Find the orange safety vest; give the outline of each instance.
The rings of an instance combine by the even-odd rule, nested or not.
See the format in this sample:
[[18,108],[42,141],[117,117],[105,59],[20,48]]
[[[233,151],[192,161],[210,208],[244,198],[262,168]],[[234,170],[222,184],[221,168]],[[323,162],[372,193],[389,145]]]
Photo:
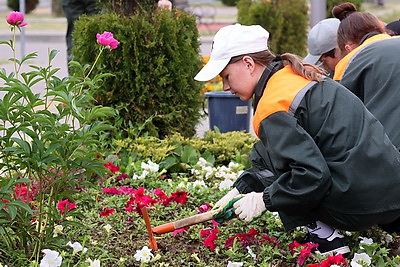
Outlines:
[[281,111],[290,112],[294,112],[306,92],[317,82],[311,81],[293,72],[293,71],[288,65],[274,74],[269,80],[262,96],[257,106],[257,108],[253,118],[253,126],[255,134],[259,137],[258,131],[262,120],[275,113]]
[[352,59],[353,58],[357,55],[359,51],[369,44],[374,42],[387,39],[392,38],[390,35],[386,34],[378,34],[367,39],[360,45],[340,60],[336,65],[333,79],[337,81],[341,80],[347,67],[350,63]]

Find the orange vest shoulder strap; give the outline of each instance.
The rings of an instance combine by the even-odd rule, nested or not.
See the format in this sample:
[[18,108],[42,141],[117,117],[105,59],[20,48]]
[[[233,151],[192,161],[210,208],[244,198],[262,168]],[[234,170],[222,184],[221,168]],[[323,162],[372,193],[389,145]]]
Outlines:
[[[274,113],[281,111],[289,112],[294,111],[298,104],[301,100],[305,93],[310,87],[316,83],[315,81],[311,81],[293,72],[290,67],[286,66],[273,75],[267,83],[265,90],[257,106],[257,108],[253,118],[253,123],[254,131],[258,137],[258,132],[261,121]],[[303,94],[299,94],[299,92],[303,92]],[[293,107],[295,103],[296,107]]]
[[362,44],[353,50],[339,61],[336,66],[333,79],[337,81],[341,80],[347,68],[347,67],[355,56],[364,48],[369,44],[380,40],[384,40],[392,37],[386,34],[379,34],[374,36],[373,36],[364,41]]

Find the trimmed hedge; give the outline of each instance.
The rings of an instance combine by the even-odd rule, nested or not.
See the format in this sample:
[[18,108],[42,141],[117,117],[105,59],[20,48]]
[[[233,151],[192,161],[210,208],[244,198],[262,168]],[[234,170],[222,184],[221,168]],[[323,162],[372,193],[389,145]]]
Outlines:
[[240,0],[237,5],[238,9],[238,21],[240,24],[247,25],[258,24],[262,26],[270,32],[269,47],[273,53],[277,53],[279,54],[288,52],[296,54],[300,56],[305,56],[307,49],[307,39],[308,19],[307,10],[308,8],[306,0],[284,0],[268,1],[260,0],[256,1],[252,0]]
[[130,16],[125,16],[111,13],[88,16],[82,15],[75,25],[73,36],[74,44],[73,53],[74,59],[82,64],[93,64],[98,53],[98,46],[96,42],[96,33],[111,32],[120,43],[119,47],[112,51],[104,51],[94,69],[93,74],[105,72],[115,75],[106,78],[102,87],[92,93],[99,105],[114,107],[119,113],[119,117],[112,123],[127,136],[137,136],[144,133],[159,137],[163,137],[175,132],[180,132],[183,136],[190,137],[195,134],[195,128],[201,117],[200,111],[203,103],[202,88],[202,83],[196,82],[193,78],[203,65],[199,53],[200,42],[195,17],[185,11],[177,10],[170,12],[166,10],[160,11],[156,10],[152,12],[137,12]]

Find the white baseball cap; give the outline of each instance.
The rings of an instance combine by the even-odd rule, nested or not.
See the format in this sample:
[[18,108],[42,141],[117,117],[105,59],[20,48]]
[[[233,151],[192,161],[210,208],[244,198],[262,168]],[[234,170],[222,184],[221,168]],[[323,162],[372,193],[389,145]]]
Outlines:
[[200,81],[207,81],[212,79],[220,73],[228,64],[232,57],[252,53],[263,51],[268,49],[268,44],[269,32],[259,25],[254,25],[248,26],[237,24],[222,27],[214,36],[210,58],[208,62],[193,79]]
[[308,46],[309,54],[302,61],[312,64],[316,64],[319,60],[322,54],[329,52],[337,46],[337,31],[341,20],[334,18],[330,18],[319,21],[316,25],[314,25],[308,34]]

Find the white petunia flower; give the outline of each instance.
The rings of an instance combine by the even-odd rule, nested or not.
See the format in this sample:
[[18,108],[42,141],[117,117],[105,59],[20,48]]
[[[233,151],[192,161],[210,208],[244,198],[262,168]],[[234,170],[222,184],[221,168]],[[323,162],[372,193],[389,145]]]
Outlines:
[[89,258],[85,261],[85,262],[89,263],[89,267],[100,267],[100,260],[97,259],[93,261]]
[[113,227],[109,224],[107,224],[102,227],[105,229],[109,234],[110,232],[112,228]]
[[71,243],[70,241],[65,245],[72,247],[73,249],[73,255],[74,255],[79,252],[82,251],[84,254],[87,250],[87,248],[83,248],[83,246],[78,242]]
[[154,163],[150,160],[149,159],[147,163],[143,162],[142,161],[141,166],[143,170],[147,171],[147,173],[154,172],[158,172],[159,168],[159,165],[155,163]]
[[369,255],[365,253],[355,253],[353,258],[350,264],[351,266],[352,267],[356,267],[369,266],[371,263],[371,259]]
[[358,238],[361,239],[360,244],[372,245],[374,243],[372,238],[360,237]]
[[207,188],[207,186],[203,180],[196,180],[196,181],[192,183],[193,187],[196,187],[194,188],[198,187],[202,188],[203,187]]
[[43,249],[42,251],[45,255],[41,261],[40,263],[40,267],[57,267],[61,266],[62,261],[62,257],[60,256],[59,252],[48,249]]
[[239,163],[238,163],[231,161],[228,165],[229,168],[231,169],[235,169],[239,167]]
[[135,255],[134,256],[137,262],[138,261],[145,262],[145,263],[150,261],[152,257],[154,257],[152,253],[151,252],[152,249],[150,249],[146,246],[144,246],[141,250],[137,250]]
[[54,237],[56,237],[60,234],[62,234],[63,228],[63,226],[61,225],[57,225],[54,227],[53,236]]
[[205,167],[204,166],[203,170],[205,173],[205,178],[210,178],[214,173],[215,169],[213,167],[209,166]]
[[208,162],[202,157],[201,156],[196,164],[197,166],[202,167],[206,167],[208,164]]
[[234,182],[232,180],[226,179],[222,181],[221,181],[219,185],[219,190],[222,190],[220,191],[231,188],[233,186]]
[[230,173],[226,174],[225,178],[228,179],[233,180],[231,181],[235,181],[237,179],[238,175],[235,173]]
[[243,266],[243,262],[234,262],[228,261],[228,263],[227,267],[239,267]]

